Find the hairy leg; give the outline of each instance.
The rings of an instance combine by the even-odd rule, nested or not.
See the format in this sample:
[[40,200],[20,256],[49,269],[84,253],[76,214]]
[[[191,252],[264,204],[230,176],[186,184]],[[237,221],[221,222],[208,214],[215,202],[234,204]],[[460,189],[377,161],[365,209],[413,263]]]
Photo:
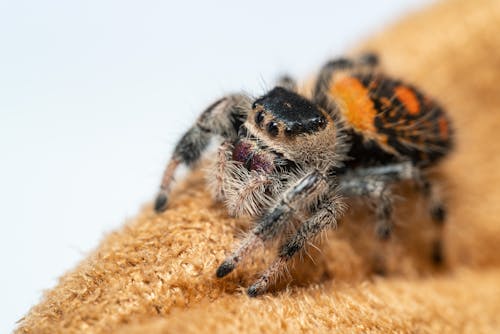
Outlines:
[[275,260],[269,267],[260,277],[257,281],[248,288],[247,292],[249,296],[254,297],[265,292],[273,281],[278,276],[285,270],[288,263],[296,253],[302,250],[306,245],[312,241],[326,229],[337,227],[337,220],[342,214],[345,209],[340,197],[333,196],[321,202],[318,207],[316,212],[298,228],[294,235],[282,244],[279,251],[278,256]]
[[427,203],[431,218],[436,228],[436,235],[431,245],[431,260],[437,265],[444,263],[443,244],[443,235],[447,211],[439,190],[436,184],[432,183],[427,179],[423,177],[422,184],[422,191],[427,200]]
[[444,226],[446,219],[446,208],[439,191],[439,188],[429,180],[419,169],[409,162],[375,167],[356,169],[352,174],[348,176],[346,181],[356,176],[361,178],[372,177],[380,180],[384,180],[389,183],[407,180],[413,181],[420,189],[426,200],[430,216],[435,224],[437,231],[437,235],[435,239],[432,243],[431,258],[434,263],[440,264],[444,261],[442,236]]
[[328,188],[328,184],[326,180],[326,176],[319,171],[315,170],[307,174],[298,181],[289,187],[283,194],[276,204],[264,215],[248,235],[224,261],[218,268],[216,274],[218,278],[223,277],[232,272],[240,261],[255,248],[275,238],[281,230],[286,220],[290,218],[295,212],[302,210],[310,205],[322,195]]
[[199,117],[196,122],[182,137],[177,144],[163,175],[159,193],[156,198],[155,207],[155,212],[162,212],[167,208],[168,202],[168,196],[175,171],[180,164],[185,164],[192,167],[199,159],[201,155],[208,145],[210,140],[214,135],[218,135],[224,138],[233,139],[237,137],[237,133],[239,126],[243,123],[246,113],[250,108],[250,100],[246,95],[233,94],[225,97],[215,102],[206,109]]
[[388,186],[388,181],[373,175],[360,176],[356,175],[351,175],[340,180],[339,190],[341,194],[347,197],[367,197],[375,203],[376,220],[375,229],[376,234],[379,239],[384,241],[389,239],[392,231],[392,194]]
[[356,175],[365,176],[371,175],[384,178],[389,182],[393,182],[405,180],[412,180],[420,189],[426,200],[430,216],[436,226],[437,234],[435,239],[432,243],[431,256],[432,261],[436,264],[440,264],[444,261],[443,248],[443,232],[446,219],[446,207],[443,200],[438,186],[432,182],[416,167],[409,162],[377,167],[359,169],[354,172]]
[[420,170],[416,167],[410,162],[403,162],[386,165],[373,167],[359,168],[355,169],[350,173],[346,175],[349,177],[376,177],[380,179],[386,180],[388,182],[396,182],[406,180],[412,180],[418,184],[420,182],[421,176]]
[[388,243],[393,229],[392,212],[393,214],[392,194],[389,188],[389,184],[388,180],[376,175],[369,174],[364,176],[356,175],[351,175],[341,180],[339,188],[341,194],[347,197],[364,197],[369,199],[375,204],[375,215],[376,219],[375,226],[375,234],[377,237],[379,251],[376,251],[373,262],[373,271],[378,274],[385,274],[386,270],[384,255],[387,251]]

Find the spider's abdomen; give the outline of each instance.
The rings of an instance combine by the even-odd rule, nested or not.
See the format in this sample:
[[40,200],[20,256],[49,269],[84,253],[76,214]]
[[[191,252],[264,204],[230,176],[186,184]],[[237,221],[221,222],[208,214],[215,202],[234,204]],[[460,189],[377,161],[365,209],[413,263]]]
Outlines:
[[351,157],[357,160],[375,159],[374,163],[384,163],[388,160],[410,160],[414,163],[421,166],[428,166],[434,163],[447,154],[452,146],[452,131],[450,121],[442,108],[433,100],[423,94],[414,87],[397,80],[373,73],[355,74],[350,75],[344,73],[331,79],[329,87],[329,93],[337,103],[348,131],[352,136]]

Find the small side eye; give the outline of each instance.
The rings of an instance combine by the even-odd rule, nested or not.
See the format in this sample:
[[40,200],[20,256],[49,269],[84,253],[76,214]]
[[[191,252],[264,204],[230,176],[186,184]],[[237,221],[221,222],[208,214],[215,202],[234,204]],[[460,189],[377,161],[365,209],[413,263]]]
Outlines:
[[267,126],[267,130],[270,135],[274,137],[278,135],[279,132],[278,123],[274,122],[270,122]]
[[298,123],[293,123],[285,128],[285,135],[289,136],[293,136],[298,134],[302,132],[303,130],[302,124]]
[[259,111],[255,116],[255,123],[259,125],[261,124],[264,119],[265,113],[264,115],[264,111]]
[[316,120],[316,124],[317,124],[319,129],[321,129],[325,128],[327,124],[327,120],[325,118],[321,117]]

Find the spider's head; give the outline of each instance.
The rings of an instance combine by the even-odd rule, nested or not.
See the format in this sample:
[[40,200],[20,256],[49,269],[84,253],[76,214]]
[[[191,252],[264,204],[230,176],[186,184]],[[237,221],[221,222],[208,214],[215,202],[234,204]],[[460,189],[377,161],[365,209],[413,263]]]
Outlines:
[[306,134],[312,134],[324,130],[328,122],[327,116],[314,104],[305,98],[298,94],[280,87],[276,87],[268,93],[258,99],[253,103],[251,115],[255,126],[263,132],[270,138],[292,139],[298,136]]
[[306,98],[296,93],[281,87],[276,87],[253,103],[252,108],[248,115],[245,125],[253,135],[261,140],[268,146],[294,160],[314,161],[326,158],[322,151],[334,152],[337,136],[333,119],[320,107]]

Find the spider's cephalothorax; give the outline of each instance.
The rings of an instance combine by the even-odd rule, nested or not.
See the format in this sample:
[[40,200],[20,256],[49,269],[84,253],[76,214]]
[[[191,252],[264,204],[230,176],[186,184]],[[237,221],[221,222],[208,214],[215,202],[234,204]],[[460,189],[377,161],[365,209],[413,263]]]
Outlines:
[[[426,168],[433,165],[448,153],[452,146],[452,133],[449,119],[437,103],[412,86],[384,76],[376,70],[377,60],[373,54],[367,54],[355,60],[340,59],[329,62],[320,71],[312,96],[306,97],[298,94],[294,81],[287,77],[279,81],[278,86],[254,101],[245,94],[229,95],[217,101],[207,108],[180,140],[166,169],[155,205],[156,212],[165,211],[174,172],[181,162],[190,166],[197,162],[213,136],[223,138],[215,160],[209,171],[209,181],[215,198],[224,201],[230,214],[252,216],[256,223],[248,234],[218,268],[215,275],[222,277],[228,274],[253,250],[284,234],[294,217],[305,217],[294,233],[281,243],[277,259],[247,291],[251,297],[266,291],[273,277],[282,272],[288,261],[312,239],[326,229],[335,227],[344,210],[343,199],[347,197],[363,197],[375,203],[375,231],[380,240],[387,240],[392,230],[392,198],[389,185],[406,180],[414,181],[428,200],[431,216],[438,226],[442,227],[445,217],[445,209],[435,190],[425,176]],[[442,246],[439,238],[433,245],[433,260],[442,262]]]

